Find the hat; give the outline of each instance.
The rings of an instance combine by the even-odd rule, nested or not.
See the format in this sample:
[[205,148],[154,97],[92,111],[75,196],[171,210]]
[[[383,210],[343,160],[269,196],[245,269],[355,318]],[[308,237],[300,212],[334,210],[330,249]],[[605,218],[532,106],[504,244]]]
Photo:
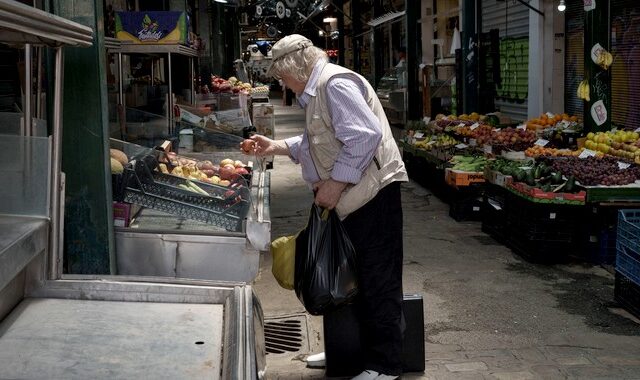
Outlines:
[[[275,62],[285,56],[296,51],[312,46],[314,45],[309,39],[301,35],[297,34],[293,34],[284,37],[274,44],[271,50],[273,62]],[[267,75],[271,75],[271,70],[273,63],[271,64],[267,72]]]

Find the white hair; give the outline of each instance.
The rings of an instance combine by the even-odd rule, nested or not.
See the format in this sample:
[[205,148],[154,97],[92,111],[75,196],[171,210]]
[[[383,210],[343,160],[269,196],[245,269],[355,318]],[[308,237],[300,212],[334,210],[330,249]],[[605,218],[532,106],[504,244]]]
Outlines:
[[288,75],[301,82],[307,82],[317,61],[322,60],[327,63],[328,59],[328,55],[321,49],[314,46],[311,46],[298,50],[283,56],[273,62],[270,72],[274,78],[279,79],[286,73]]

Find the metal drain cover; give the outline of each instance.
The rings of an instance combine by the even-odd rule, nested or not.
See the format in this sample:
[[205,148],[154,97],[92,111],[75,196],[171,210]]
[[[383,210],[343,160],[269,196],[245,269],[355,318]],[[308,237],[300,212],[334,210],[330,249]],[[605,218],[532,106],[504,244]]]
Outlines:
[[284,354],[302,352],[309,352],[307,321],[305,315],[292,315],[294,316],[266,317],[264,327],[266,350],[267,354]]

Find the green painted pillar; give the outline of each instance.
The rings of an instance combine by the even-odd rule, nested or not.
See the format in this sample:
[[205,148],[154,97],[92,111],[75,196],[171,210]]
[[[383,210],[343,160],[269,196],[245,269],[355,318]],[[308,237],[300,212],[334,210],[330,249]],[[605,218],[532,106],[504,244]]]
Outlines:
[[585,10],[584,58],[585,78],[589,81],[590,97],[589,101],[584,101],[584,126],[587,131],[608,131],[611,127],[611,78],[610,71],[605,69],[594,62],[592,58],[592,52],[602,48],[610,51],[610,37],[609,4],[609,0],[594,0],[595,8],[589,10]]
[[106,82],[103,13],[102,0],[53,0],[51,12],[60,16],[90,27],[94,29],[94,45],[89,48],[65,48],[63,116],[62,169],[66,177],[64,232],[64,269],[65,273],[84,274],[115,274],[114,241],[112,215],[112,202],[109,157],[109,132]]

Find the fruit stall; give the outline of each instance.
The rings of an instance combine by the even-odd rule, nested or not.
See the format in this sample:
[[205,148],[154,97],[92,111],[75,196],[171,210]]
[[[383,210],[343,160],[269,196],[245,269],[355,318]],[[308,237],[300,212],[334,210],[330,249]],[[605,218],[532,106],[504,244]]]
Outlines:
[[557,263],[576,260],[611,266],[616,262],[616,235],[620,210],[640,208],[640,143],[638,131],[624,130],[584,134],[580,119],[574,116],[546,113],[522,123],[501,125],[499,115],[438,115],[434,120],[409,122],[406,134],[399,143],[403,150],[403,156],[411,178],[428,187],[450,205],[450,216],[458,221],[481,221],[483,230],[528,260],[543,263]]
[[238,150],[239,144],[227,151],[176,154],[169,143],[152,149],[116,140],[111,140],[111,164],[113,184],[116,249],[118,274],[178,277],[250,282],[254,280],[259,268],[259,252],[268,249],[270,241],[269,186],[269,174],[264,161],[243,154]]
[[[0,212],[0,312],[0,378],[94,378],[106,373],[115,378],[177,378],[192,377],[257,379],[265,367],[264,339],[261,308],[250,286],[239,281],[231,282],[100,274],[70,274],[62,272],[68,257],[63,254],[64,240],[78,238],[63,232],[66,184],[64,174],[61,170],[64,90],[63,79],[66,46],[80,48],[92,46],[95,36],[91,28],[15,1],[0,0],[0,43],[24,48],[25,88],[31,88],[33,63],[30,49],[42,49],[52,56],[51,69],[43,73],[53,89],[46,94],[51,104],[51,117],[43,122],[48,123],[50,135],[41,136],[31,125],[31,117],[25,117],[22,127],[2,129],[0,173],[12,186],[5,186]],[[25,96],[25,116],[31,114],[31,97]],[[199,353],[193,354],[193,336],[198,336]],[[147,251],[155,248],[147,245],[139,249]]]

